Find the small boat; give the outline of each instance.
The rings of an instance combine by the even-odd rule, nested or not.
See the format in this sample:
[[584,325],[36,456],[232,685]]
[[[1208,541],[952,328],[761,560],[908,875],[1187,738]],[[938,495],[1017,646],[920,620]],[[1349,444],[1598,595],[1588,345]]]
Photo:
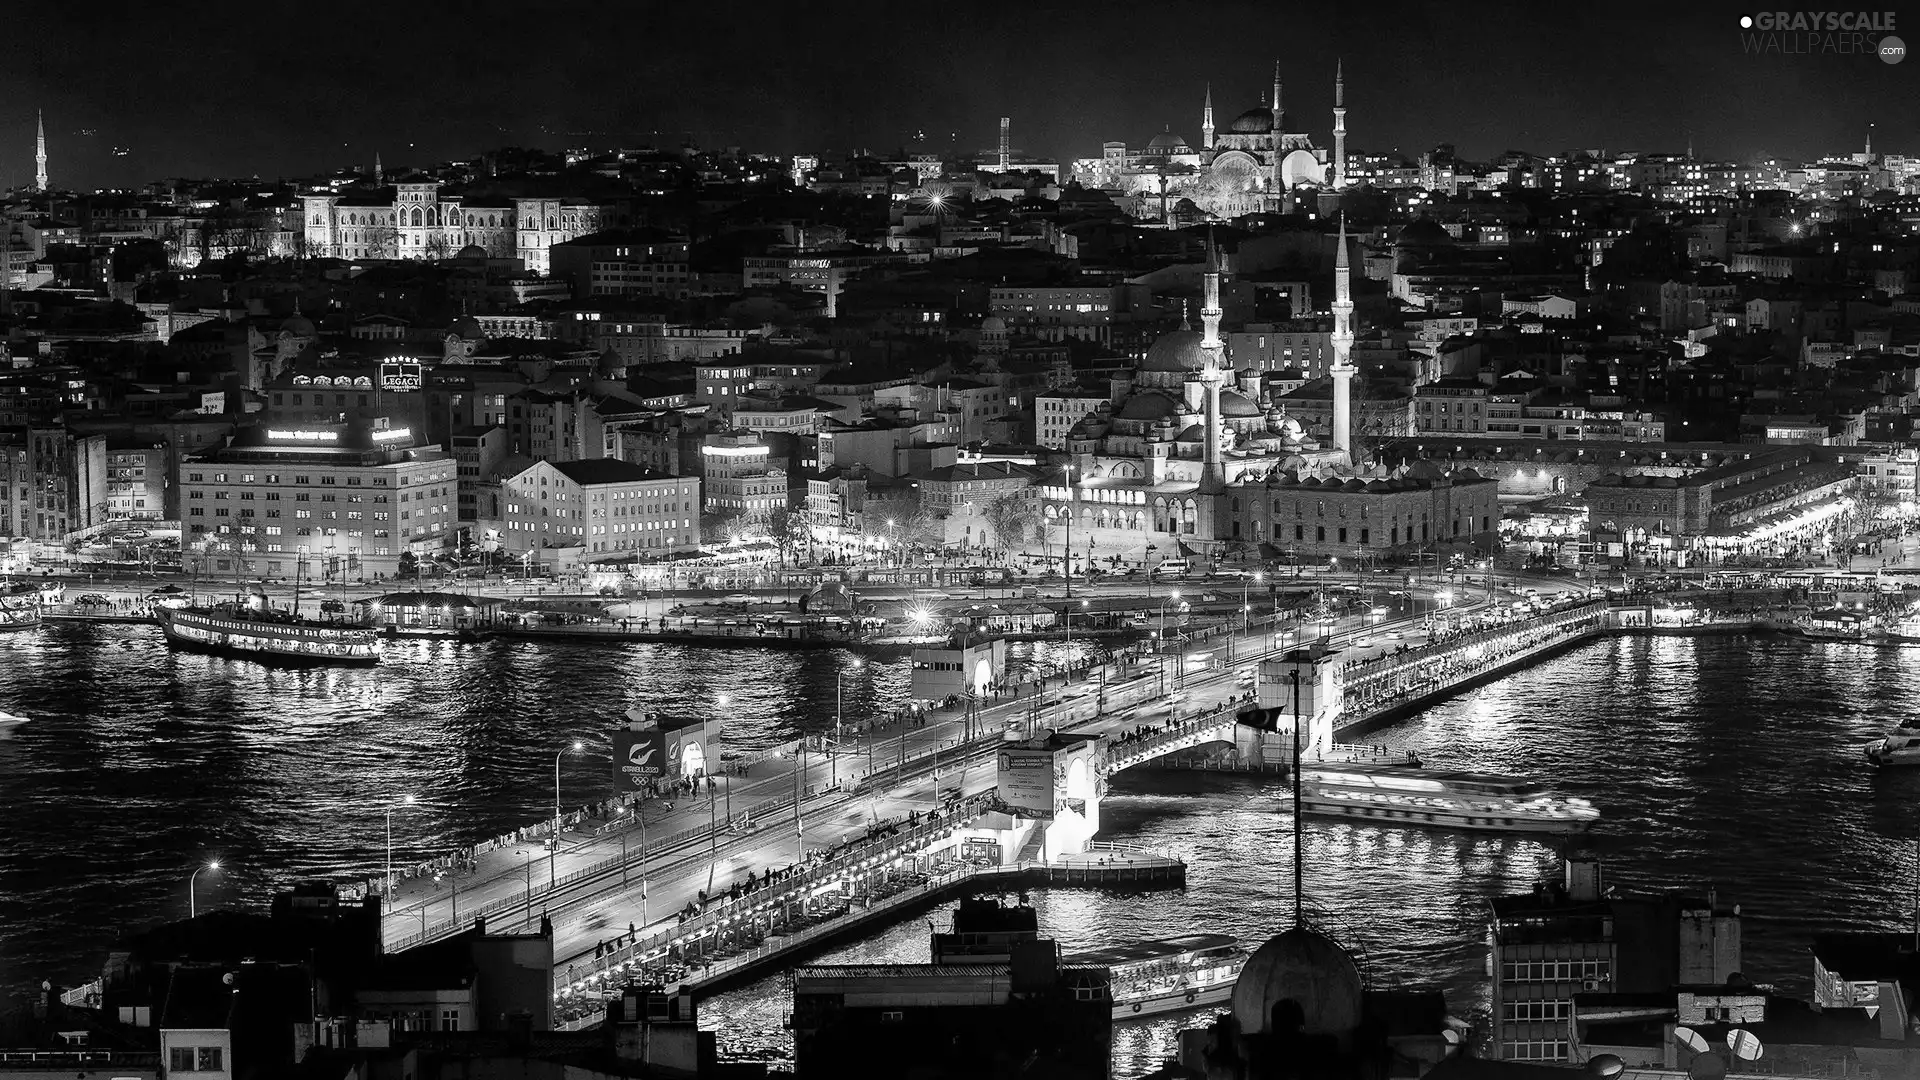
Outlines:
[[41,609],[35,597],[30,595],[0,595],[0,632],[33,629],[41,624]]
[[1165,1013],[1226,1004],[1248,953],[1230,936],[1215,934],[1192,934],[1125,944],[1066,956],[1062,963],[1083,967],[1108,967],[1114,1020],[1144,1018]]
[[1795,628],[1801,635],[1811,640],[1855,643],[1867,640],[1868,621],[1860,615],[1843,609],[1830,609],[1812,613],[1796,621]]
[[1920,765],[1920,718],[1911,718],[1904,721],[1878,741],[1869,745],[1865,750],[1868,760],[1883,767]]
[[1300,799],[1304,814],[1337,817],[1384,825],[1425,826],[1493,831],[1575,833],[1590,829],[1600,814],[1589,800],[1559,796],[1540,784],[1520,778],[1469,772],[1430,770],[1411,765],[1311,764],[1302,767]]
[[6,729],[30,722],[30,718],[22,715],[0,711],[0,729]]

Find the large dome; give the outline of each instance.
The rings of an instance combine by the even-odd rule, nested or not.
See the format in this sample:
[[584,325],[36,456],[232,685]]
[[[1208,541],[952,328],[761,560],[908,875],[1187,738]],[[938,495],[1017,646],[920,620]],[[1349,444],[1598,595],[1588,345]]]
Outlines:
[[1231,123],[1229,132],[1243,134],[1270,134],[1274,129],[1274,113],[1266,107],[1260,107],[1244,112]]
[[1204,358],[1201,349],[1202,333],[1187,329],[1168,332],[1160,335],[1149,349],[1140,369],[1144,371],[1173,372],[1199,371],[1204,365]]
[[1269,939],[1247,961],[1235,983],[1231,999],[1232,1012],[1243,1034],[1270,1034],[1297,1026],[1301,1034],[1348,1037],[1360,1024],[1364,986],[1357,968],[1349,954],[1329,937],[1304,927],[1293,927]]
[[1265,416],[1259,406],[1248,397],[1236,390],[1223,389],[1220,394],[1220,413],[1223,418],[1259,418]]
[[295,313],[281,323],[279,330],[297,337],[314,337],[317,333],[315,325],[296,309]]
[[1178,415],[1179,407],[1170,397],[1157,391],[1141,390],[1130,394],[1118,414],[1119,419],[1138,421],[1156,421]]

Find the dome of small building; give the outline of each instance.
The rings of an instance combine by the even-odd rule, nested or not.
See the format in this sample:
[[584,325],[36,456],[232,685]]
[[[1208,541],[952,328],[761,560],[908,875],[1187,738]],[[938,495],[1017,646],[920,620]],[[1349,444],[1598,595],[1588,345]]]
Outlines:
[[1303,429],[1301,423],[1295,418],[1291,416],[1286,416],[1280,421],[1279,430],[1284,439],[1299,439],[1303,437]]
[[1198,371],[1204,366],[1204,357],[1201,349],[1202,335],[1196,331],[1181,329],[1161,334],[1149,349],[1139,369],[1143,371],[1176,372]]
[[486,340],[486,335],[477,320],[471,316],[462,316],[453,321],[449,328],[449,335],[468,341],[482,341]]
[[279,328],[280,332],[290,334],[297,337],[314,337],[317,333],[315,325],[303,315],[297,311],[281,323]]
[[475,260],[486,260],[488,256],[486,250],[477,245],[470,244],[461,248],[455,256],[456,260],[464,261]]
[[1006,335],[1008,331],[1007,324],[1002,317],[995,315],[989,315],[982,319],[980,326],[981,336]]
[[1178,405],[1166,395],[1155,391],[1137,391],[1128,397],[1118,413],[1118,419],[1137,421],[1165,421],[1178,414]]
[[1232,133],[1245,134],[1271,134],[1274,129],[1274,115],[1271,109],[1264,107],[1258,107],[1245,112],[1233,120],[1228,130]]
[[1258,405],[1249,398],[1237,391],[1231,390],[1222,390],[1220,394],[1220,413],[1223,418],[1259,418],[1264,415]]
[[1202,425],[1196,423],[1189,425],[1178,434],[1176,442],[1198,443],[1204,441],[1204,431]]
[[1304,927],[1294,927],[1269,939],[1247,961],[1235,983],[1231,999],[1232,1011],[1243,1035],[1265,1035],[1297,1030],[1300,1034],[1347,1037],[1360,1026],[1363,989],[1360,973],[1347,951],[1325,935]]

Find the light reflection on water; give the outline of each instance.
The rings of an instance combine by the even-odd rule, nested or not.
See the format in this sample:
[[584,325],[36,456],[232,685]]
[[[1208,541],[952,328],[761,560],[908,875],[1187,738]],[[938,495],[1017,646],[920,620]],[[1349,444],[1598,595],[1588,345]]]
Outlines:
[[[289,672],[168,651],[150,628],[65,626],[0,639],[0,708],[34,718],[0,740],[0,786],[11,812],[0,817],[0,981],[15,994],[44,977],[67,983],[94,975],[114,928],[183,915],[187,870],[209,852],[223,855],[230,872],[199,882],[202,905],[251,903],[301,877],[374,873],[384,858],[384,803],[408,791],[422,804],[395,822],[396,858],[425,857],[543,816],[550,806],[553,751],[576,737],[595,738],[628,707],[714,715],[724,694],[729,741],[747,750],[833,725],[835,673],[844,673],[846,716],[856,720],[904,695],[909,672],[898,658],[863,664],[842,652],[727,652],[670,646],[399,642],[377,671]],[[1418,750],[1431,765],[1533,775],[1603,807],[1602,829],[1585,847],[1607,858],[1609,879],[1639,889],[1716,887],[1746,910],[1746,973],[1794,991],[1807,987],[1806,945],[1816,929],[1905,925],[1920,771],[1875,772],[1860,747],[1907,713],[1920,688],[1920,653],[1769,638],[1625,638],[1595,643],[1368,738]],[[1106,839],[1174,852],[1189,860],[1189,887],[1177,893],[1036,892],[1043,926],[1069,949],[1208,929],[1256,943],[1287,924],[1292,909],[1291,828],[1284,788],[1270,778],[1163,773],[1121,777],[1103,811]],[[1307,836],[1309,893],[1380,984],[1442,986],[1455,1012],[1477,1020],[1485,1011],[1484,896],[1522,889],[1555,870],[1558,849],[1541,840],[1316,823]],[[784,980],[768,979],[709,1001],[702,1016],[731,1052],[788,1054]],[[925,960],[928,917],[944,924],[947,910],[914,916],[824,957],[827,962]],[[1124,1023],[1116,1030],[1116,1071],[1130,1077],[1157,1066],[1190,1016]],[[573,804],[607,793],[605,750],[562,758],[564,800]]]

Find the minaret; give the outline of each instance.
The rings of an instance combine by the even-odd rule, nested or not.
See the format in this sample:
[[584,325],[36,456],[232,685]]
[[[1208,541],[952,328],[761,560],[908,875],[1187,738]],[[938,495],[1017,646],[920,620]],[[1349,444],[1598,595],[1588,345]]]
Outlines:
[[1209,150],[1214,147],[1214,136],[1215,130],[1214,126],[1210,82],[1207,86],[1201,129],[1203,148]]
[[376,186],[383,184],[383,172],[380,154],[377,150],[373,170],[373,181]]
[[47,153],[43,113],[37,112],[36,169],[36,190],[44,192],[48,189],[49,181],[47,166]]
[[1342,212],[1335,266],[1335,295],[1332,305],[1334,324],[1330,339],[1333,355],[1329,370],[1333,383],[1333,416],[1332,420],[1334,448],[1345,456],[1347,465],[1353,465],[1351,441],[1351,381],[1355,371],[1350,359],[1354,338],[1352,323],[1353,304],[1350,291],[1350,272],[1344,216]]
[[1337,60],[1336,69],[1335,100],[1333,112],[1333,127],[1332,131],[1333,143],[1334,170],[1333,187],[1337,190],[1344,187],[1346,183],[1345,140],[1346,131],[1345,124],[1343,65]]
[[1000,122],[1000,128],[998,158],[998,171],[1002,174],[1010,173],[1011,154],[1010,117],[1001,117]]
[[1224,377],[1224,345],[1219,333],[1222,314],[1220,295],[1220,265],[1217,247],[1209,236],[1208,257],[1204,279],[1202,317],[1202,339],[1200,346],[1203,364],[1199,374],[1204,394],[1203,467],[1199,490],[1204,494],[1217,494],[1225,490],[1225,478],[1220,456],[1221,430],[1219,400],[1220,385]]
[[1276,59],[1275,63],[1272,96],[1273,130],[1276,140],[1284,130],[1284,115],[1282,105],[1282,84],[1280,70],[1280,62]]

